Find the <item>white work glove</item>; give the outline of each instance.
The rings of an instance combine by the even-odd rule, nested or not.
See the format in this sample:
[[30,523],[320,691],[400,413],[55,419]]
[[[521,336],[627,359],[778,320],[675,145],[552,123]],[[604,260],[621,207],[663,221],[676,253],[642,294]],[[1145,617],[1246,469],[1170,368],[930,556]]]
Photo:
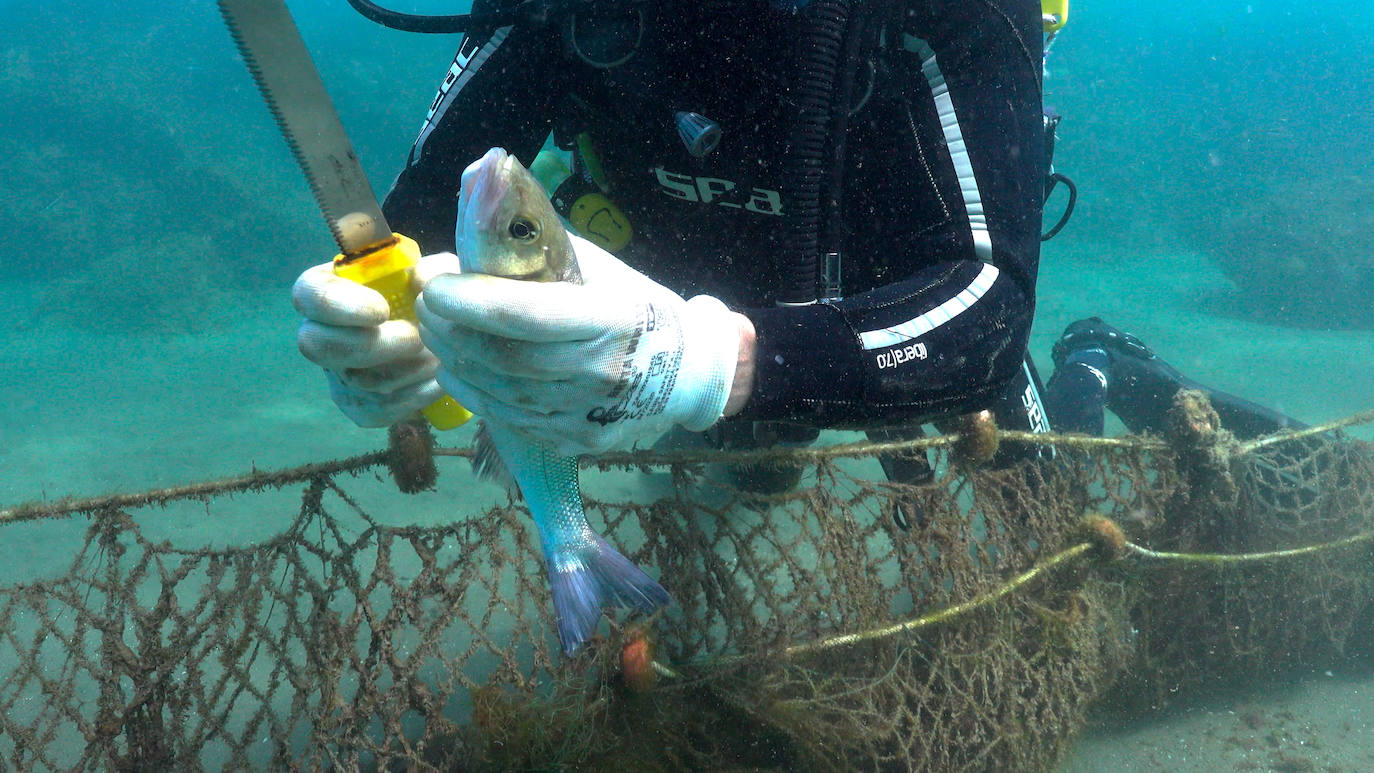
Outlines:
[[[387,427],[444,396],[434,377],[439,363],[422,345],[415,323],[403,320],[388,320],[390,306],[381,294],[361,284],[334,275],[331,262],[307,269],[293,285],[292,300],[297,311],[305,317],[298,331],[297,342],[303,356],[325,369],[332,399],[347,417],[362,427]],[[417,292],[433,275],[458,271],[458,259],[449,252],[423,257],[415,270],[413,282]]]
[[640,274],[594,244],[571,235],[584,284],[520,281],[479,274],[436,276],[415,304],[422,341],[439,359],[438,383],[453,397],[476,414],[531,441],[544,443],[567,455],[594,453],[656,437],[676,424],[702,431],[720,418],[730,391],[739,352],[740,330],[737,318],[718,299],[700,295],[689,301]]

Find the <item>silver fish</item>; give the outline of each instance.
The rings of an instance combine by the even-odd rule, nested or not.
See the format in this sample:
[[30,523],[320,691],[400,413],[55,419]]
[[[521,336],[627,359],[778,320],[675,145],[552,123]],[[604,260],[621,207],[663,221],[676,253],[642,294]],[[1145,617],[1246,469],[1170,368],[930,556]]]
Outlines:
[[[667,591],[597,534],[587,522],[580,494],[577,457],[562,456],[547,446],[530,443],[512,433],[488,425],[479,430],[473,464],[484,477],[513,479],[528,505],[541,540],[562,647],[570,655],[591,636],[605,606],[632,607],[649,613],[672,602]],[[535,281],[583,282],[571,241],[547,194],[532,174],[502,148],[492,148],[466,179],[459,198],[456,243],[462,271]]]

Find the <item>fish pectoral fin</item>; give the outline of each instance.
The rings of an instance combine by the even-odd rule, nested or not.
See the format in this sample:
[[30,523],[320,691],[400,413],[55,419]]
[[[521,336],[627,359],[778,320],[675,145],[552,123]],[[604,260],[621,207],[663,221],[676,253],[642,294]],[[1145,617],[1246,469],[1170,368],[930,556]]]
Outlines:
[[516,499],[520,498],[521,494],[517,481],[500,455],[484,421],[479,427],[474,437],[474,446],[472,460],[473,467],[479,478],[497,483],[502,486]]

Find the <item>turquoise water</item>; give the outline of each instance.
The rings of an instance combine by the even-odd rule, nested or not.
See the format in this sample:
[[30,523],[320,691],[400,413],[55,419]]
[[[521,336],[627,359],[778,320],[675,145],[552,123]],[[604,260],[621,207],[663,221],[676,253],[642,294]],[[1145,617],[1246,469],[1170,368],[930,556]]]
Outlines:
[[[0,369],[0,504],[168,485],[370,451],[383,441],[348,424],[328,403],[319,374],[296,354],[288,288],[298,271],[334,253],[307,189],[209,2],[176,5],[140,0],[112,5],[79,0],[68,4],[0,5],[7,33],[0,47],[0,210],[10,226],[9,250],[0,251],[0,304],[10,325]],[[1199,3],[1177,7],[1080,0],[1050,56],[1046,98],[1064,114],[1056,165],[1076,181],[1082,194],[1073,222],[1045,251],[1033,349],[1048,371],[1048,347],[1067,322],[1094,313],[1139,335],[1186,374],[1315,423],[1374,408],[1374,88],[1373,3]],[[340,1],[291,3],[375,187],[383,190],[395,175],[452,55],[455,38],[404,35],[371,26]],[[1092,770],[1101,759],[1124,769],[1184,769],[1170,745],[1185,737],[1197,770],[1217,769],[1202,728],[1182,718],[1086,740],[1073,770]],[[1331,764],[1354,770],[1371,761],[1361,732],[1341,733],[1331,711],[1359,706],[1374,684],[1319,673],[1283,701],[1316,727]],[[7,579],[24,581],[62,564],[62,526],[10,528]],[[180,524],[173,533],[192,542],[253,540],[272,532],[269,523]],[[434,0],[409,9],[452,11]]]

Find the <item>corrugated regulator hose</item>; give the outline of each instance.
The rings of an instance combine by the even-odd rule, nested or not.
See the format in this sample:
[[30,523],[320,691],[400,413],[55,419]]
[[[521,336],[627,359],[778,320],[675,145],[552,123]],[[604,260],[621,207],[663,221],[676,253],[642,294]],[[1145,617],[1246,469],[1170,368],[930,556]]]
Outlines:
[[827,151],[846,32],[851,11],[849,0],[815,0],[802,10],[801,28],[791,90],[797,119],[791,136],[784,168],[784,188],[788,209],[783,244],[789,267],[779,291],[778,303],[784,305],[813,303],[817,298],[818,259],[820,252],[820,231],[824,213],[821,192],[831,167],[831,158]]

